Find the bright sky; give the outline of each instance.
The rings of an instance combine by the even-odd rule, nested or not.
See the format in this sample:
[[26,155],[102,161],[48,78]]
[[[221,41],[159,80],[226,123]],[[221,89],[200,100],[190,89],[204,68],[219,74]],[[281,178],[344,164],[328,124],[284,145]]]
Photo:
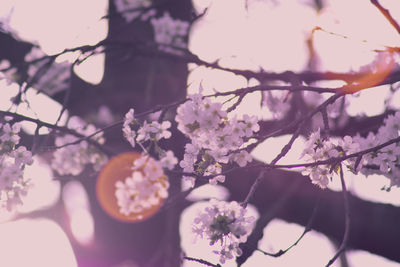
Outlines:
[[0,245],[1,257],[0,262],[1,266],[23,267],[30,266],[53,267],[77,267],[77,263],[71,246],[68,238],[60,226],[52,221],[45,219],[37,219],[33,220],[20,220],[2,224],[0,226]]
[[[327,32],[320,31],[315,34],[315,47],[319,55],[320,65],[323,70],[342,71],[356,70],[361,66],[372,61],[375,54],[369,50],[387,45],[400,46],[400,37],[370,2],[363,0],[348,1],[344,0],[327,1],[329,6],[319,15],[311,8],[301,3],[306,1],[285,0],[280,6],[273,1],[250,0],[246,14],[242,0],[235,1],[229,0],[207,1],[199,0],[194,2],[199,9],[209,6],[208,11],[204,19],[198,22],[191,32],[190,49],[204,59],[210,61],[219,60],[222,65],[240,68],[261,69],[278,72],[287,70],[300,71],[305,67],[308,55],[306,50],[305,41],[314,26],[322,26]],[[33,1],[17,0],[3,0],[0,9],[0,17],[9,17],[11,27],[15,29],[21,38],[38,43],[46,53],[51,54],[59,52],[65,48],[88,44],[95,44],[106,36],[107,22],[100,19],[106,7],[106,0],[81,1],[77,0],[66,1],[42,0]],[[312,259],[319,266],[324,265],[332,254],[332,248],[328,240],[317,233],[311,233],[289,256],[269,263],[274,266],[292,266],[299,263],[299,258]],[[222,71],[211,71],[201,67],[190,73],[189,82],[193,84],[191,91],[197,90],[200,80],[205,90],[229,90],[249,85],[244,79]],[[60,236],[60,241],[41,239],[62,251],[64,256],[70,258],[57,261],[70,262],[70,266],[75,266],[73,254],[68,247],[68,240],[59,233],[61,229],[46,221],[25,221],[0,225],[0,233],[13,233],[11,240],[23,228],[39,233],[48,229],[54,229],[55,236]],[[390,193],[379,191],[382,184],[386,184],[381,177],[371,177],[367,179],[355,176],[350,186],[354,193],[368,199],[400,205],[398,198],[399,190],[394,190]],[[275,220],[265,230],[267,239],[261,241],[260,246],[273,249],[280,249],[294,240],[303,229],[299,226]],[[381,112],[388,89],[383,87],[378,90],[366,90],[352,101],[348,111],[353,115],[364,113],[370,116]],[[78,229],[73,230],[86,242],[91,243],[92,219],[88,215],[89,207],[82,203],[84,197],[80,192],[81,206],[74,211],[72,207],[70,213],[71,226],[83,224],[86,230]],[[83,64],[79,68],[75,69],[82,78],[95,83],[100,82],[104,68],[104,58],[100,56]],[[31,99],[31,105],[38,117],[46,121],[54,122],[56,111],[61,108],[40,95]],[[277,154],[290,136],[285,136],[265,141],[270,153],[266,156],[261,147],[253,153],[256,157],[268,161]],[[240,108],[238,113],[257,114],[261,111],[251,104],[259,101],[259,97],[255,94],[246,98],[249,104]],[[7,100],[17,89],[0,84],[2,92],[0,100],[0,108],[5,109],[9,107]],[[199,244],[193,245],[184,238],[183,244],[189,256],[197,256],[189,253],[204,252],[209,253],[209,247]],[[356,266],[365,265],[364,259],[372,260],[370,256],[362,252],[348,253],[350,262]],[[388,8],[400,20],[400,2],[396,0],[382,0],[381,3]],[[254,266],[274,260],[259,254],[251,258],[247,266]],[[282,163],[292,163],[297,161],[299,153],[296,147],[302,144],[300,140],[295,143],[295,148]],[[182,227],[187,226],[190,217],[201,204],[195,204],[186,212],[182,221]],[[313,247],[323,247],[327,249],[319,255],[321,259],[316,259]],[[44,174],[38,166],[36,176],[49,177],[52,174]],[[384,260],[374,256],[377,262],[375,266],[384,266]],[[400,108],[400,94],[392,105]],[[48,183],[52,191],[58,192],[57,185]],[[350,37],[345,38],[327,33],[332,32]],[[43,263],[34,266],[60,266],[60,264],[47,265]],[[199,266],[187,261],[184,266]],[[73,190],[79,191],[79,185],[72,185]],[[74,218],[83,218],[82,221],[73,223]],[[4,265],[4,259],[0,259],[0,265]],[[32,251],[32,247],[27,246],[27,251]],[[303,265],[312,266],[309,261]],[[10,240],[2,235],[2,240]],[[184,237],[191,238],[187,232]],[[26,235],[32,239],[37,237]],[[22,248],[18,247],[19,254]]]

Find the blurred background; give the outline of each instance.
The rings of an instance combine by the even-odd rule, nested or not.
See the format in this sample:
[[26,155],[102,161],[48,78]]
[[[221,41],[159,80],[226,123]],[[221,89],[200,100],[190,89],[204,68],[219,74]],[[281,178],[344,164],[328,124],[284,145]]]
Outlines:
[[[400,47],[400,36],[382,15],[369,1],[289,0],[195,0],[186,5],[179,1],[164,5],[160,0],[161,11],[167,10],[181,19],[188,19],[194,14],[200,17],[191,25],[188,46],[191,52],[207,62],[216,62],[225,67],[271,72],[291,71],[296,72],[310,71],[351,73],[358,72],[376,60],[378,50],[389,46]],[[94,187],[97,173],[88,169],[78,177],[59,177],[51,170],[49,163],[50,153],[36,156],[34,164],[25,170],[34,185],[24,200],[24,204],[16,213],[0,212],[0,266],[97,266],[101,267],[170,266],[166,262],[173,253],[165,255],[171,237],[165,237],[165,229],[157,228],[163,220],[179,224],[180,244],[186,255],[217,263],[217,257],[207,243],[199,240],[194,245],[190,224],[199,209],[205,205],[203,201],[211,197],[228,200],[240,196],[224,186],[204,186],[194,191],[185,201],[173,208],[165,210],[148,221],[132,225],[115,221],[107,216],[96,203]],[[80,89],[72,92],[66,114],[77,115],[103,126],[121,119],[130,106],[143,111],[159,102],[154,97],[147,101],[146,94],[137,89],[148,82],[141,74],[152,68],[161,80],[155,82],[180,89],[165,100],[171,101],[185,95],[186,84],[189,93],[197,92],[201,83],[206,94],[216,91],[227,91],[260,83],[231,73],[193,64],[164,62],[158,59],[150,58],[146,62],[132,50],[124,51],[95,54],[74,67],[69,86]],[[142,22],[128,22],[120,15],[112,13],[116,11],[112,0],[61,1],[47,0],[28,1],[22,0],[2,0],[0,7],[0,24],[2,29],[0,43],[0,57],[17,59],[19,54],[25,53],[30,44],[40,47],[43,53],[50,55],[58,53],[65,49],[85,45],[95,45],[106,37],[120,41],[151,35],[151,29]],[[278,259],[255,252],[242,266],[324,266],[333,255],[340,241],[317,231],[312,231],[291,251]],[[388,109],[395,110],[400,107],[400,95],[388,84],[347,97],[347,117],[372,117],[381,115]],[[367,178],[349,172],[345,174],[350,192],[355,198],[372,203],[390,204],[398,219],[400,200],[400,189],[394,188],[389,192],[380,189],[388,183],[386,178],[376,175]],[[51,123],[56,121],[62,108],[63,91],[40,93],[33,87],[26,93],[26,101],[14,109],[19,113]],[[265,228],[258,246],[270,251],[277,251],[292,244],[304,229],[300,222],[277,215]],[[333,266],[400,266],[398,263],[355,247],[349,251]],[[291,134],[269,139],[254,150],[252,154],[257,160],[270,162],[288,141]],[[253,104],[262,102],[260,94],[250,94],[235,112],[239,114],[255,114],[266,120],[277,119],[272,111]],[[19,93],[19,85],[0,80],[0,110],[8,110],[12,105],[11,98]],[[109,145],[119,152],[130,151],[119,130],[107,132]],[[297,163],[305,138],[298,138],[291,152],[280,163]],[[379,1],[400,22],[400,1]],[[56,59],[60,62],[73,62],[78,54],[72,51]],[[319,86],[338,87],[345,84],[339,80],[315,84]],[[29,123],[23,123],[27,141],[35,130]],[[328,188],[333,193],[341,190],[340,182],[334,183]],[[260,208],[250,206],[255,217],[260,215]],[[198,263],[184,261],[183,266],[202,266]],[[166,78],[178,72],[178,79],[171,81]],[[171,146],[182,146],[182,139]],[[12,36],[15,40],[8,42],[5,36]],[[392,233],[400,238],[400,229]],[[234,261],[223,266],[237,266]],[[159,60],[156,67],[149,61]],[[292,214],[305,211],[292,209]],[[387,245],[400,248],[399,243]]]

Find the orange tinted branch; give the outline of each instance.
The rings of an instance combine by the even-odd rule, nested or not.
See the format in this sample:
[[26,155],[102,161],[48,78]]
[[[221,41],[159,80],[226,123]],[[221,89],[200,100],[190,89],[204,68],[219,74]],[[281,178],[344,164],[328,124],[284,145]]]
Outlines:
[[390,10],[385,9],[378,1],[379,0],[371,0],[371,3],[378,8],[378,9],[385,17],[389,22],[396,30],[400,35],[400,26],[394,19],[391,15],[389,11]]

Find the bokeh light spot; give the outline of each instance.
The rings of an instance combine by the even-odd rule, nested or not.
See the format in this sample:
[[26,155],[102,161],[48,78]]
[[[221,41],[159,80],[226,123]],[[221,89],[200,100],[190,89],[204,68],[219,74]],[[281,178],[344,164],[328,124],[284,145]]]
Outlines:
[[[118,181],[123,181],[132,174],[133,161],[143,156],[141,154],[134,152],[127,152],[116,156],[109,161],[103,168],[98,177],[96,189],[98,201],[105,212],[113,218],[123,222],[137,222],[142,221],[152,216],[158,211],[163,203],[163,199],[160,199],[159,203],[138,213],[131,213],[127,215],[121,213],[117,201],[115,194],[116,188],[115,183]],[[163,176],[166,180],[168,179],[164,174]],[[139,171],[143,171],[140,168]]]

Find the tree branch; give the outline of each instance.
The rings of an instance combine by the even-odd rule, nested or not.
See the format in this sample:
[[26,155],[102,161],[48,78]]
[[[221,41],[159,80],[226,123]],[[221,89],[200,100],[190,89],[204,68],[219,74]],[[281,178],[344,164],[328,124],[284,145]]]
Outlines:
[[385,9],[379,2],[378,0],[370,0],[373,5],[377,7],[380,12],[383,14],[388,21],[394,28],[400,35],[400,26],[391,15],[389,11],[390,10]]

